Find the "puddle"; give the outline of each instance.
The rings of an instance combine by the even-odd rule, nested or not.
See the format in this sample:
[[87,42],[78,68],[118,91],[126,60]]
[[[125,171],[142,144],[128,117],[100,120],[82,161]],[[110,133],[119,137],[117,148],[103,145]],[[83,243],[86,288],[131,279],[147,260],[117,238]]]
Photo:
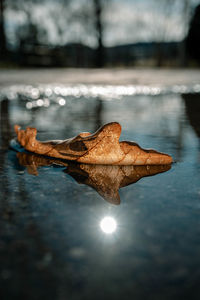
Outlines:
[[[200,141],[200,95],[188,93],[188,88],[168,91],[153,89],[137,91],[120,87],[116,90],[112,87],[101,87],[97,89],[85,86],[74,87],[22,86],[5,89],[1,95],[0,172],[0,263],[1,267],[0,274],[4,295],[8,295],[6,299],[22,298],[25,294],[27,299],[39,299],[43,297],[50,299],[123,299],[126,294],[132,299],[167,299],[190,298],[194,291],[199,292],[200,242]],[[22,152],[17,152],[9,148],[10,141],[14,136],[13,125],[37,127],[39,140],[63,139],[77,135],[81,131],[93,132],[102,125],[117,120],[122,126],[121,140],[134,140],[144,148],[152,148],[172,155],[174,162],[170,170],[141,167],[129,169],[129,176],[124,177],[121,167],[83,166],[60,162]]]

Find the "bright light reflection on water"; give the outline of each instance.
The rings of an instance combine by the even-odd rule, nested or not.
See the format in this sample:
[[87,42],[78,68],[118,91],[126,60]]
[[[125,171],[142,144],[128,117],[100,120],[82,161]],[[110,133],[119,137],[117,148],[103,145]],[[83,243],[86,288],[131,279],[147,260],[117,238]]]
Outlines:
[[[32,100],[32,101],[36,100],[36,102],[32,106],[29,104],[27,108],[30,109],[39,106],[46,106],[44,101],[42,104],[42,99],[48,96],[50,103],[57,103],[62,106],[66,105],[64,97],[60,102],[57,96],[66,97],[73,97],[78,98],[82,97],[89,98],[100,98],[105,100],[120,99],[124,96],[147,95],[151,96],[158,95],[188,93],[200,93],[200,84],[196,84],[188,86],[184,85],[164,86],[156,86],[134,85],[91,85],[93,84],[87,85],[81,84],[73,85],[47,85],[43,84],[38,86],[24,85],[17,85],[9,87],[3,88],[0,93],[0,100],[6,97],[10,100],[17,99],[19,95],[24,97],[28,101]],[[37,103],[37,99],[39,102]]]
[[103,218],[100,223],[100,227],[103,232],[107,234],[111,234],[115,232],[117,228],[117,224],[114,218],[109,216],[107,216]]

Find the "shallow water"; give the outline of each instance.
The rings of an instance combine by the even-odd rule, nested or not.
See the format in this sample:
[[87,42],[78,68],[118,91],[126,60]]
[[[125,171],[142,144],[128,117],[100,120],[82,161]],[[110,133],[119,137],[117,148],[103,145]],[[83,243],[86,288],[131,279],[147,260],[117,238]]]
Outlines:
[[[52,91],[49,87],[43,88],[43,93],[38,93],[38,89],[28,86],[18,91],[13,87],[1,96],[0,179],[1,192],[0,197],[0,276],[2,299],[41,299],[45,297],[49,299],[160,299],[200,299],[199,281],[200,275],[200,152],[200,98],[199,94],[159,93],[154,92],[116,95],[93,93],[65,94],[59,89]],[[122,126],[121,140],[136,140],[143,148],[153,148],[167,153],[173,156],[174,162],[170,170],[136,170],[131,179],[133,183],[123,187],[116,185],[117,179],[115,170],[105,169],[102,181],[106,184],[97,188],[89,170],[86,176],[76,167],[38,159],[34,156],[22,157],[9,147],[10,141],[14,136],[13,125],[38,127],[38,139],[62,139],[76,135],[81,131],[94,132],[99,126],[112,121],[119,121]],[[120,204],[106,196],[119,188]],[[106,224],[106,216],[112,217]]]

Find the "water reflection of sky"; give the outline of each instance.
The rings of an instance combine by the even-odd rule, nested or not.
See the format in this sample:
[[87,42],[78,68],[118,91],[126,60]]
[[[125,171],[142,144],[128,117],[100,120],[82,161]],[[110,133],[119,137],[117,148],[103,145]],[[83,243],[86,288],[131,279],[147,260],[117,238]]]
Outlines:
[[[49,288],[44,292],[38,286],[37,295],[48,295],[49,299],[56,299],[58,293],[79,299],[82,294],[88,299],[95,295],[95,299],[110,298],[122,299],[124,294],[129,294],[131,298],[144,299],[150,294],[156,299],[180,298],[185,292],[188,296],[193,288],[198,290],[200,260],[199,256],[200,246],[199,236],[200,190],[199,184],[200,176],[198,130],[200,126],[195,116],[199,110],[198,96],[181,96],[177,94],[163,94],[158,96],[140,95],[126,96],[116,100],[112,99],[86,98],[64,97],[65,105],[53,104],[27,109],[27,100],[20,96],[9,103],[9,110],[1,109],[1,120],[5,121],[1,129],[1,158],[0,162],[1,208],[1,255],[0,261],[2,268],[1,278],[5,278],[11,287],[17,277],[26,278],[28,288],[37,280]],[[103,200],[97,192],[87,185],[79,184],[64,172],[62,167],[48,166],[38,168],[38,176],[31,176],[25,167],[19,165],[15,151],[7,150],[8,142],[4,136],[13,136],[12,128],[16,122],[24,126],[30,125],[38,127],[40,139],[71,137],[81,131],[94,131],[102,124],[115,120],[122,124],[122,139],[135,140],[145,147],[151,147],[171,154],[176,162],[169,171],[152,177],[146,177],[133,184],[120,189],[121,204],[117,206]],[[13,289],[21,295],[23,290],[18,283]],[[27,267],[32,270],[32,276],[26,277]],[[22,259],[26,252],[26,261]],[[14,255],[17,261],[11,260]],[[50,286],[47,282],[55,282]],[[192,103],[192,109],[187,102]]]

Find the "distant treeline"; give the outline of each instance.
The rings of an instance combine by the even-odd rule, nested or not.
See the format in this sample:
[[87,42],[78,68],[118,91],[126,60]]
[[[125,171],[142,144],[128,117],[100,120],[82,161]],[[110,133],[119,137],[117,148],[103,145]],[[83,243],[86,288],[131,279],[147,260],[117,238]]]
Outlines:
[[[200,66],[200,4],[195,8],[189,22],[188,14],[191,4],[189,0],[180,1],[182,4],[179,8],[179,12],[184,19],[185,25],[185,33],[182,41],[178,42],[169,42],[169,37],[167,29],[170,21],[170,15],[178,1],[153,1],[157,8],[161,9],[164,13],[161,24],[166,23],[164,32],[158,27],[159,23],[156,19],[153,27],[157,35],[151,37],[154,42],[141,42],[110,47],[106,47],[104,43],[104,37],[107,29],[104,17],[106,12],[111,5],[112,1],[104,0],[78,1],[79,5],[78,10],[74,8],[72,0],[61,0],[57,1],[45,0],[0,0],[0,66],[5,65],[13,64],[21,66],[48,67],[81,67],[132,66],[165,66],[169,67],[184,66]],[[57,43],[50,43],[49,34],[52,30],[43,28],[43,22],[36,22],[34,11],[41,9],[41,4],[44,9],[50,9],[47,15],[51,22],[58,39]],[[17,12],[25,16],[25,20],[23,24],[15,28],[15,33],[13,36],[6,31],[6,16],[8,12],[12,12],[14,16]],[[77,28],[78,25],[79,30],[75,30],[79,37],[74,37],[73,42],[69,43],[70,39],[65,38],[65,34],[72,28]],[[94,48],[86,46],[87,42],[83,37],[91,37],[95,41]],[[138,28],[134,22],[133,30],[133,34]]]
[[[91,48],[82,44],[74,43],[59,47],[51,47],[43,45],[38,45],[24,44],[17,52],[9,52],[9,60],[21,66],[50,67],[96,67],[96,49]],[[126,67],[147,65],[152,66],[180,66],[181,62],[181,56],[182,42],[165,42],[161,43],[151,42],[141,43],[129,44],[103,48],[104,62],[104,66],[126,66]]]

